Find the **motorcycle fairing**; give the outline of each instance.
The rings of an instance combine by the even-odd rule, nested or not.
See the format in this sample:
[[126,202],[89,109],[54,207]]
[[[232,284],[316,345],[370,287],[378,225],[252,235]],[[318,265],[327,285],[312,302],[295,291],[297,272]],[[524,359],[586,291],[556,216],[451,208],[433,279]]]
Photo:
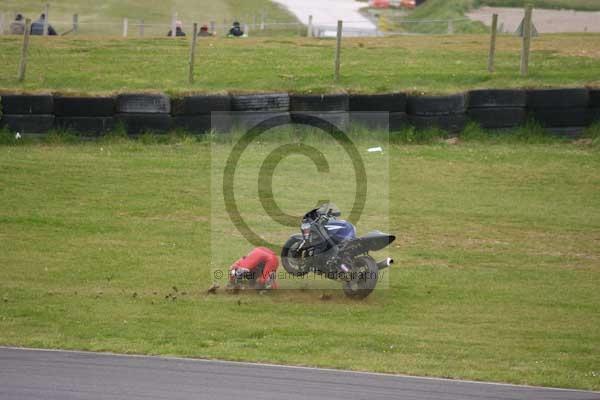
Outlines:
[[334,242],[339,243],[347,240],[351,240],[356,238],[356,231],[354,226],[350,222],[343,220],[331,220],[324,225],[327,232]]

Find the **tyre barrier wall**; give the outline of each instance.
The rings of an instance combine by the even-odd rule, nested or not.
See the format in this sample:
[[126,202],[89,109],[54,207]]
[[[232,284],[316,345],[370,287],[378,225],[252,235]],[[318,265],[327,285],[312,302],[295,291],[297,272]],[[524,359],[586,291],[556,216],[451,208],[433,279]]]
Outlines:
[[47,94],[0,94],[0,126],[6,127],[11,131],[25,133],[44,133],[54,129],[66,129],[86,135],[99,136],[122,125],[128,134],[135,135],[146,132],[166,132],[173,129],[183,129],[196,135],[212,131],[228,131],[234,128],[247,128],[269,117],[278,116],[293,122],[302,122],[303,116],[310,115],[324,119],[342,129],[355,124],[374,129],[387,127],[382,125],[382,118],[373,118],[374,113],[386,116],[391,132],[412,126],[418,129],[437,128],[458,134],[470,120],[487,129],[504,129],[522,126],[529,120],[534,120],[551,132],[562,135],[576,136],[595,121],[600,122],[600,89],[575,88],[571,89],[539,89],[529,90],[497,89],[475,90],[465,93],[440,96],[418,96],[401,93],[369,95],[359,94],[341,94],[313,95],[278,93],[233,95],[229,94],[207,95],[194,95],[170,99],[166,94],[123,94],[113,97],[72,97]]

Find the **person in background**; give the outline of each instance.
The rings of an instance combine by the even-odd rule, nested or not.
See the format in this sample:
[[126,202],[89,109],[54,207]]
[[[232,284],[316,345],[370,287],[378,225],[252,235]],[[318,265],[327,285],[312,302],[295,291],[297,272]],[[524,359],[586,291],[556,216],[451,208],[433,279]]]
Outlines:
[[232,27],[229,32],[228,36],[231,37],[240,37],[244,36],[244,32],[241,28],[240,23],[236,21],[237,22],[234,22]]
[[[31,32],[30,30],[31,35],[43,35],[44,33],[44,24],[46,19],[46,15],[45,14],[41,14],[40,18],[32,23],[31,28]],[[48,21],[47,27],[48,31],[48,35],[52,36],[56,36],[58,34],[57,33],[52,26],[51,26]]]
[[24,18],[22,14],[17,14],[14,21],[10,24],[10,29],[9,27],[10,34],[15,35],[23,35],[25,31],[25,23]]
[[[176,37],[185,37],[186,35],[182,28],[182,22],[180,21],[176,21],[176,29],[175,33]],[[172,35],[172,30],[169,30],[167,36],[171,37]]]
[[209,29],[207,25],[203,25],[202,27],[201,25],[200,31],[198,34],[199,37],[209,37],[214,35],[207,29]]

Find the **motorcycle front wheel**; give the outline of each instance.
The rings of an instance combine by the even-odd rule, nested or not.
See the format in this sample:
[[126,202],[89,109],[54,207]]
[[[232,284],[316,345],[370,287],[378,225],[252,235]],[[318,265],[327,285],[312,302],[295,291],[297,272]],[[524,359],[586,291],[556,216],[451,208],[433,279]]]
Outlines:
[[356,257],[353,262],[352,274],[352,278],[350,281],[344,282],[343,287],[344,292],[347,297],[355,299],[365,299],[375,289],[378,279],[378,267],[376,261],[370,256],[366,255],[364,256]]
[[288,273],[294,276],[298,277],[306,275],[308,272],[308,266],[305,260],[303,260],[297,252],[298,249],[303,240],[295,237],[290,237],[286,242],[283,247],[281,253],[281,261],[284,268]]

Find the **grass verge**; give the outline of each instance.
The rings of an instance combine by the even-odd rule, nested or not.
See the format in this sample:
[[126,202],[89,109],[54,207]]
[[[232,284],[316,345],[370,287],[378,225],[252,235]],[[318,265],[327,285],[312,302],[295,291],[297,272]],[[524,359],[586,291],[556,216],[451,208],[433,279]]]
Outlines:
[[335,42],[330,40],[258,38],[242,40],[210,39],[199,43],[195,83],[187,83],[189,42],[185,40],[161,39],[141,39],[33,38],[26,82],[21,84],[16,80],[21,40],[9,37],[0,37],[0,90],[21,91],[48,91],[72,93],[111,93],[119,91],[166,91],[172,93],[233,91],[238,92],[280,91],[307,92],[334,92],[344,90],[359,92],[383,92],[402,91],[435,93],[456,92],[472,88],[600,86],[600,35],[545,35],[534,40],[529,77],[519,75],[520,38],[503,36],[499,37],[496,61],[496,74],[487,73],[488,36],[480,35],[344,39],[341,79],[337,84],[333,82],[333,62]]
[[[473,0],[453,0],[449,1],[443,0],[428,0],[422,5],[418,7],[413,11],[409,13],[406,19],[411,20],[431,20],[438,21],[462,19],[466,18],[465,13],[469,11],[473,6]],[[423,33],[446,33],[448,29],[446,22],[438,23],[424,22],[422,23],[406,23],[402,25],[408,32]],[[470,21],[456,21],[453,28],[456,33],[482,33],[488,31],[484,25],[478,22]]]
[[[473,129],[458,145],[449,145],[431,133],[414,145],[394,144],[388,150],[390,161],[390,230],[400,237],[389,252],[398,262],[390,275],[389,290],[380,290],[364,302],[352,302],[333,290],[329,301],[320,300],[321,291],[283,291],[264,297],[245,292],[237,296],[204,294],[210,280],[210,148],[224,156],[232,147],[226,142],[200,142],[181,135],[172,135],[167,143],[158,144],[152,136],[134,141],[115,135],[98,142],[82,143],[57,132],[52,144],[33,142],[0,146],[0,202],[0,344],[259,361],[599,390],[599,340],[600,235],[600,152],[590,143],[522,139],[536,134],[514,134],[486,141]],[[235,232],[229,236],[233,245],[239,240]],[[597,138],[597,126],[588,135]]]

